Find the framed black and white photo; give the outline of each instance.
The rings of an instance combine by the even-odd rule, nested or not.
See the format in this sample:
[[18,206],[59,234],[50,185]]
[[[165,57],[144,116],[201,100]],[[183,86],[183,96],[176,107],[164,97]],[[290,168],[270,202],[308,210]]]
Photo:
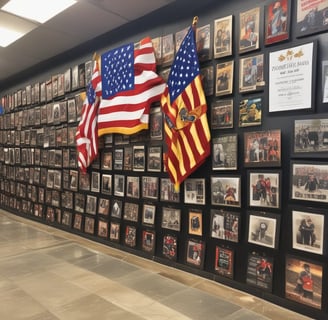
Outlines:
[[98,214],[102,215],[107,216],[109,215],[110,201],[109,199],[105,198],[99,198],[98,205]]
[[214,58],[220,58],[232,55],[232,34],[233,36],[232,22],[233,18],[232,15],[230,15],[225,17],[214,20]]
[[94,235],[95,229],[95,219],[87,216],[85,218],[84,228],[84,232],[89,234]]
[[102,193],[110,195],[112,194],[112,175],[108,174],[102,174],[102,185],[101,189]]
[[120,241],[120,223],[111,221],[113,222],[110,222],[110,230],[109,237],[111,241],[118,242]]
[[123,219],[129,221],[137,222],[138,221],[139,211],[139,205],[136,203],[128,202],[124,202],[124,210]]
[[142,224],[147,225],[153,226],[155,222],[155,220],[156,206],[152,204],[148,204],[144,203],[143,205],[142,216]]
[[197,25],[195,39],[196,37],[196,47],[199,61],[201,62],[206,61],[210,59],[212,55],[211,44],[211,26],[212,25],[209,24],[199,27]]
[[136,199],[140,198],[140,180],[139,176],[127,176],[126,179],[126,196],[132,198],[136,198]]
[[92,171],[91,176],[91,191],[94,192],[100,192],[100,173],[95,171]]
[[101,160],[101,169],[104,170],[112,170],[113,166],[113,162],[112,151],[108,150],[102,150],[104,151],[100,154],[102,155]]
[[148,146],[147,163],[147,171],[152,172],[161,172],[162,166],[162,150],[161,146],[150,146],[149,148]]
[[237,134],[222,134],[212,138],[212,170],[237,170],[237,164],[238,160],[237,158],[238,144],[238,138]]
[[180,202],[180,192],[178,192],[175,190],[174,183],[168,178],[160,178],[160,201],[166,201],[173,202],[177,203]]
[[86,213],[94,215],[96,214],[97,206],[97,197],[92,195],[87,194],[86,203]]
[[125,193],[125,176],[120,174],[115,174],[114,177],[114,195],[117,196],[123,197]]
[[159,185],[158,181],[159,179],[158,177],[150,176],[142,176],[142,197],[145,198],[156,200],[158,199],[159,189]]
[[123,206],[122,200],[114,199],[112,199],[111,217],[118,218],[116,219],[121,219],[122,215],[122,211],[123,209],[122,204]]
[[119,148],[114,150],[114,162],[113,169],[116,170],[123,170],[123,164],[124,150],[123,148]]
[[162,216],[161,227],[165,229],[168,229],[176,231],[180,231],[181,225],[181,210],[177,208],[169,207],[163,207],[162,210]]
[[216,205],[234,207],[241,207],[241,180],[240,176],[211,176],[211,204]]
[[324,103],[328,103],[328,60],[323,60],[322,63],[322,102]]
[[133,171],[145,171],[145,146],[133,146]]
[[204,205],[205,203],[205,179],[199,178],[200,179],[194,178],[187,178],[184,182],[184,203],[189,204],[197,204]]

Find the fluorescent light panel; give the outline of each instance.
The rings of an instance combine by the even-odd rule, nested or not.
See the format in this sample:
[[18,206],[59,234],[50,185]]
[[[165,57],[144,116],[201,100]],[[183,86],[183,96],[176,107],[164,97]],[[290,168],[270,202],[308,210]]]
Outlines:
[[19,32],[11,29],[5,28],[0,26],[0,46],[2,47],[6,47],[17,40],[23,36],[24,36],[24,33]]
[[34,21],[41,23],[44,23],[71,6],[77,2],[73,0],[50,0],[52,1],[44,0],[11,0],[1,8],[1,9],[12,14]]

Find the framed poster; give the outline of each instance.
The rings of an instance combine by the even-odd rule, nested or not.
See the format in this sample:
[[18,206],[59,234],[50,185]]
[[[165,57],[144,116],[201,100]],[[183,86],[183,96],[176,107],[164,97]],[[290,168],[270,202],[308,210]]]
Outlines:
[[262,122],[262,97],[251,97],[246,99],[242,99],[239,104],[239,127],[259,126]]
[[145,171],[145,146],[133,146],[133,171]]
[[189,228],[188,233],[192,235],[195,235],[202,236],[203,223],[202,220],[202,212],[198,210],[189,209],[189,219],[188,217],[189,222]]
[[163,256],[171,260],[176,261],[177,257],[177,243],[178,241],[176,236],[175,235],[167,234],[163,236],[163,245],[162,252]]
[[238,160],[237,157],[238,143],[238,139],[237,134],[223,134],[218,137],[212,138],[212,170],[237,170],[237,164]]
[[205,179],[195,179],[187,178],[184,183],[184,202],[187,204],[200,204],[204,205],[205,203]]
[[312,110],[314,103],[314,96],[313,91],[315,80],[316,55],[317,45],[315,41],[297,46],[275,51],[269,53],[269,112],[293,111],[300,110]]
[[218,100],[213,102],[211,108],[211,128],[214,129],[222,129],[233,128],[233,99],[228,99],[226,100]]
[[216,273],[220,275],[228,278],[233,279],[234,275],[234,250],[227,248],[223,246],[216,246],[215,249],[215,260],[214,269]]
[[126,245],[130,247],[135,247],[136,245],[137,230],[135,226],[127,225],[125,229],[125,234],[124,241],[125,245]]
[[232,15],[230,15],[225,17],[214,20],[214,58],[221,58],[227,56],[231,56],[232,54],[232,34],[233,36],[232,22],[233,18]]
[[156,241],[155,231],[153,230],[143,230],[142,233],[142,250],[149,253],[154,254],[155,250],[155,239]]
[[162,216],[161,227],[165,229],[168,229],[176,231],[180,231],[181,223],[181,210],[176,208],[168,207],[163,207],[162,210]]
[[227,61],[229,62],[219,63],[216,66],[216,96],[221,96],[229,94],[232,94],[233,88],[234,63],[234,61]]
[[239,53],[249,52],[254,50],[259,49],[259,45],[260,13],[260,9],[261,8],[257,7],[240,13],[239,18],[239,24],[240,28],[239,35]]
[[119,148],[114,150],[114,170],[123,170],[123,158],[124,154],[123,153],[124,149],[123,148]]
[[202,269],[204,264],[205,252],[205,242],[201,240],[192,239],[188,239],[187,242],[186,251],[186,263],[197,268]]
[[211,176],[211,204],[216,205],[234,207],[241,207],[241,176]]

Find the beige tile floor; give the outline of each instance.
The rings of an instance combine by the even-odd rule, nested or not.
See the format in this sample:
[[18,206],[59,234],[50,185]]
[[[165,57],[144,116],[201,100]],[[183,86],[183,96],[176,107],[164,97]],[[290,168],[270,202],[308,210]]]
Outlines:
[[89,319],[132,320],[185,320],[189,319],[260,320],[270,319],[277,320],[301,320],[310,319],[255,297],[198,276],[163,265],[83,238],[0,210],[0,320],[26,319],[31,320],[56,320],[60,319],[79,320]]

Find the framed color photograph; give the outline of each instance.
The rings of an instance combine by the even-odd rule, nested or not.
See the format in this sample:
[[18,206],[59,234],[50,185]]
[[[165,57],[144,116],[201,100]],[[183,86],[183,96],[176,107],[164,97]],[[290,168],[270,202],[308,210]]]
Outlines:
[[138,221],[139,211],[139,206],[137,203],[125,202],[124,205],[124,212],[123,219],[129,221],[137,222]]
[[216,205],[234,207],[241,207],[241,180],[240,176],[211,176],[211,204]]
[[126,181],[127,186],[126,191],[126,196],[129,197],[138,199],[140,196],[140,184],[139,180],[140,180],[139,176],[127,176]]
[[187,204],[199,204],[204,205],[205,203],[205,179],[193,179],[189,178],[185,180],[184,185],[184,202]]
[[153,140],[162,140],[163,138],[163,115],[160,107],[152,107],[150,110],[149,126],[150,130],[150,139]]
[[98,223],[98,236],[103,238],[107,238],[108,236],[108,223],[107,221],[99,220]]
[[220,96],[230,94],[232,94],[233,90],[233,85],[234,65],[234,61],[227,61],[229,62],[219,63],[216,66],[216,96]]
[[212,139],[212,170],[237,170],[237,166],[238,158],[237,160],[238,143],[238,139],[237,134],[224,134]]
[[239,53],[249,52],[254,50],[259,49],[259,41],[260,33],[259,35],[260,23],[260,8],[256,7],[247,11],[241,12],[239,16],[239,23],[240,27],[239,38]]
[[98,214],[108,216],[109,214],[110,200],[105,198],[100,198],[98,202]]
[[212,66],[206,66],[200,68],[201,79],[205,95],[208,96],[210,96],[214,94],[214,67]]
[[204,264],[205,252],[205,243],[201,240],[192,239],[188,239],[187,242],[186,251],[186,263],[195,267],[202,269]]
[[145,171],[145,146],[133,146],[133,171]]
[[120,240],[120,223],[115,222],[111,222],[110,225],[110,232],[109,236],[111,241],[119,242]]
[[159,189],[158,177],[148,176],[142,176],[142,197],[144,198],[156,200],[158,199]]
[[253,97],[255,98],[242,99],[239,104],[239,127],[259,126],[262,122],[262,97]]
[[168,229],[176,231],[180,231],[181,223],[181,210],[176,208],[167,207],[163,207],[162,210],[162,218],[161,227],[165,229]]
[[155,239],[156,241],[155,231],[153,230],[143,230],[142,233],[142,250],[149,253],[154,254],[155,250]]
[[195,235],[202,236],[203,230],[202,232],[203,227],[202,216],[202,212],[198,210],[189,209],[189,229],[188,233],[192,235]]
[[209,60],[210,59],[212,55],[211,46],[211,28],[210,24],[207,24],[207,25],[199,27],[196,28],[196,45],[198,57],[200,62]]
[[127,225],[125,229],[124,241],[125,245],[129,246],[130,247],[134,247],[136,246],[136,242],[137,230],[135,226],[133,226]]
[[167,234],[163,236],[163,247],[162,252],[163,256],[171,260],[176,261],[177,257],[177,243],[178,241],[176,236],[174,235]]
[[234,252],[232,249],[221,246],[216,246],[215,249],[215,260],[214,269],[216,273],[220,275],[228,278],[233,279],[234,273]]
[[230,15],[225,17],[214,20],[214,58],[221,58],[223,57],[232,55],[232,37],[233,33],[232,26],[232,22],[233,18],[232,15]]
[[211,108],[211,128],[214,129],[222,129],[233,128],[233,99],[228,99],[226,100],[218,100],[213,102]]
[[161,146],[152,146],[148,148],[147,163],[147,171],[152,172],[161,172],[162,168],[162,150]]
[[155,222],[155,220],[156,206],[151,204],[143,204],[142,219],[142,224],[147,225],[153,226]]

